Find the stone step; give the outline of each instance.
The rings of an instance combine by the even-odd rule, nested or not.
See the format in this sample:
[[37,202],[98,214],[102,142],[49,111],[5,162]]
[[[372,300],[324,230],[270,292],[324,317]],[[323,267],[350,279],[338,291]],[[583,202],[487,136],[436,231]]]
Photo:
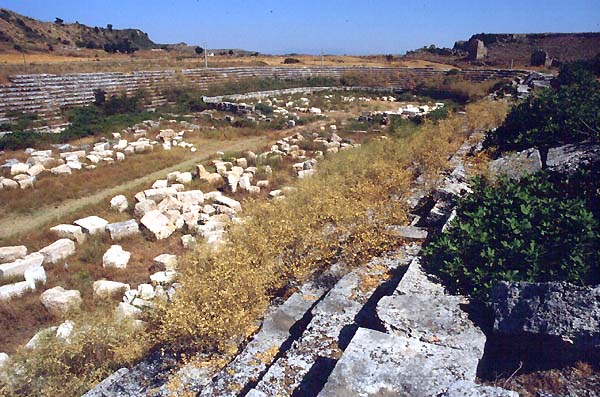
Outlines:
[[[407,265],[417,253],[420,248],[416,245],[410,245],[386,257],[374,259],[365,266],[351,272],[342,278],[312,310],[312,318],[309,324],[298,340],[294,341],[290,349],[273,363],[254,389],[270,396],[312,395],[313,391],[321,386],[345,347],[360,323],[368,323],[372,309],[380,297],[376,291],[385,281],[390,272],[397,271]],[[383,290],[391,288],[385,284]]]

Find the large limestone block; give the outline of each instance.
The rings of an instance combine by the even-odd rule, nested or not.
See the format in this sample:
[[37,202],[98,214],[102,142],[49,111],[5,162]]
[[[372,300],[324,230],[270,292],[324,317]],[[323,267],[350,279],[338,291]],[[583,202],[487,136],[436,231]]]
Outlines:
[[55,316],[62,316],[66,314],[70,311],[79,308],[82,302],[81,295],[78,290],[66,290],[62,287],[58,286],[47,290],[41,294],[40,299],[41,302],[48,311],[50,313]]
[[40,164],[35,164],[37,165],[33,165],[27,172],[28,175],[33,176],[37,176],[43,172],[45,171],[45,169],[44,165]]
[[18,259],[24,258],[27,254],[27,247],[20,245],[22,246],[12,246],[0,247],[0,264],[5,263],[12,262]]
[[203,204],[204,200],[204,195],[202,191],[198,190],[189,190],[191,191],[179,192],[177,194],[177,198],[182,204],[187,205],[196,205]]
[[145,226],[149,231],[153,233],[158,240],[168,238],[177,229],[175,225],[167,217],[157,210],[147,212],[141,219],[141,224]]
[[146,213],[157,209],[158,208],[156,203],[152,200],[147,199],[143,199],[136,203],[136,204],[134,208],[134,213],[136,216],[143,217]]
[[99,234],[100,233],[104,233],[106,225],[108,224],[108,221],[104,219],[97,216],[88,216],[90,217],[83,218],[75,221],[74,224],[80,226],[87,233],[91,235]]
[[224,183],[223,177],[218,173],[207,173],[201,176],[198,178],[202,181],[206,182],[211,185],[216,186],[222,186]]
[[147,199],[151,200],[157,203],[161,202],[165,197],[170,196],[176,196],[177,192],[176,188],[170,187],[165,187],[167,188],[151,189],[145,190],[144,193]]
[[70,239],[80,244],[86,240],[86,236],[83,232],[82,228],[79,226],[67,224],[61,224],[50,228],[50,231],[54,233],[57,237]]
[[508,154],[494,161],[490,162],[489,167],[490,174],[494,177],[505,175],[512,179],[519,179],[527,175],[541,170],[542,168],[541,156],[538,150],[532,148],[520,152]]
[[228,207],[236,211],[241,211],[242,209],[241,204],[237,201],[231,198],[224,196],[219,196],[214,199],[214,201],[218,204],[220,204]]
[[133,219],[131,219],[126,221],[109,224],[105,227],[110,236],[112,240],[118,240],[138,234],[140,231],[137,222]]
[[22,276],[29,269],[42,266],[45,257],[41,254],[36,252],[29,255],[23,258],[17,260],[13,262],[2,264],[0,266],[0,279],[9,277]]
[[59,240],[44,248],[39,251],[44,257],[44,263],[55,264],[67,258],[75,253],[75,244],[72,240],[64,238]]
[[460,380],[474,381],[478,362],[460,350],[422,342],[417,339],[387,334],[364,328],[359,328],[329,377],[319,397],[342,396],[396,396],[429,397],[439,395],[447,390],[450,385]]
[[158,210],[162,212],[166,212],[171,210],[180,211],[182,206],[182,204],[179,200],[172,196],[166,196],[158,205]]
[[600,350],[600,285],[583,287],[563,282],[534,283],[522,282],[511,283],[505,282],[500,282],[491,289],[490,300],[495,314],[494,330],[500,334],[517,337],[528,336],[544,337],[551,341],[560,339],[583,351]]
[[486,339],[484,333],[469,319],[467,314],[461,308],[464,298],[458,296],[419,294],[402,295],[397,293],[391,296],[383,297],[377,305],[377,314],[387,331],[402,336],[416,338],[431,343],[463,350],[472,354],[475,360],[479,360],[483,355]]
[[119,245],[113,245],[107,250],[103,256],[103,267],[108,268],[113,268],[122,269],[126,268],[131,256],[130,252],[126,251]]
[[566,174],[571,174],[582,166],[595,164],[597,165],[600,160],[600,145],[588,143],[581,143],[577,144],[571,144],[549,149],[546,163],[549,169],[555,171]]
[[50,169],[50,172],[54,175],[60,176],[61,175],[70,175],[72,172],[71,167],[65,164],[55,167]]
[[134,306],[128,303],[124,302],[120,302],[115,311],[115,319],[118,321],[123,321],[129,319],[135,319],[139,317],[142,313],[142,311]]
[[123,195],[119,195],[114,197],[110,200],[110,208],[115,210],[119,212],[123,212],[127,210],[128,206],[128,202],[127,198]]
[[102,299],[104,299],[122,296],[126,291],[130,290],[130,285],[123,283],[114,281],[106,280],[98,280],[93,283],[93,287],[94,295]]
[[21,174],[27,173],[30,167],[30,165],[25,163],[16,163],[18,164],[13,164],[10,169],[10,175],[13,176]]
[[47,280],[47,277],[43,266],[38,266],[40,267],[35,267],[27,269],[24,273],[25,282],[29,283],[31,290],[36,290],[36,284],[40,284],[45,285]]
[[168,254],[161,254],[153,259],[155,264],[160,268],[161,268],[167,271],[176,271],[177,267],[177,257],[176,255]]
[[183,184],[187,184],[191,182],[192,180],[192,173],[190,172],[181,172],[178,176],[177,174],[176,181],[179,183]]
[[3,301],[12,299],[17,298],[32,290],[30,282],[25,281],[0,286],[0,301]]

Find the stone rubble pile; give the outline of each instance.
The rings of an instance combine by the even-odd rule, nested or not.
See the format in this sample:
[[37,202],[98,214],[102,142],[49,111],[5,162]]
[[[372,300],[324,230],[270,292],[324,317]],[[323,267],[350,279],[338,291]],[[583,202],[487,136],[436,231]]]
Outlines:
[[[24,153],[29,156],[24,162],[14,159],[5,160],[4,164],[0,165],[0,171],[5,175],[0,177],[0,191],[20,188],[25,189],[32,188],[39,177],[48,174],[59,176],[71,175],[75,171],[96,169],[98,166],[123,161],[130,155],[152,152],[161,141],[163,149],[168,150],[176,146],[196,153],[197,149],[193,144],[183,141],[184,133],[200,129],[198,125],[183,121],[178,124],[182,130],[176,133],[171,129],[159,130],[161,123],[156,121],[148,120],[117,133],[113,133],[113,139],[109,140],[104,138],[99,142],[89,145],[74,146],[69,144],[52,145],[54,149],[44,150],[26,149]],[[150,140],[147,136],[158,130],[157,140]],[[132,139],[123,139],[127,135],[133,135]],[[168,121],[172,124],[178,123],[174,120]]]

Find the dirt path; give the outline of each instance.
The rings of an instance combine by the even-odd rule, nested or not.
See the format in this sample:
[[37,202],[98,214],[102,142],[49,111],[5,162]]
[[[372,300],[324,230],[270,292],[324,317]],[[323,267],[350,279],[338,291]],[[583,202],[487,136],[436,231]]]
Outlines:
[[174,165],[154,172],[111,188],[105,189],[85,197],[65,201],[59,205],[50,205],[41,207],[36,210],[26,214],[14,214],[0,218],[0,242],[13,237],[24,235],[53,221],[59,222],[72,214],[85,208],[96,204],[104,200],[108,200],[114,196],[138,188],[148,188],[150,183],[157,179],[163,179],[168,172],[190,170],[197,164],[208,159],[210,155],[218,151],[230,151],[255,150],[269,142],[267,137],[251,137],[233,142],[208,144],[199,149],[195,157]]

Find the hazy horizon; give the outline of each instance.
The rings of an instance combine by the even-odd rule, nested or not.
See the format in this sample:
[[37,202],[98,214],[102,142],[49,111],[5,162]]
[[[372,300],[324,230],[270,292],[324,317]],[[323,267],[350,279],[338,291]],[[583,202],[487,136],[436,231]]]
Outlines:
[[391,53],[398,54],[432,44],[441,47],[452,47],[455,41],[464,40],[477,33],[506,33],[585,32],[600,31],[600,0],[547,1],[542,5],[533,0],[495,2],[488,4],[464,0],[456,0],[451,5],[439,0],[423,1],[406,4],[388,0],[343,1],[339,0],[295,2],[240,0],[219,3],[196,0],[173,1],[159,0],[135,1],[96,0],[84,1],[67,0],[54,2],[51,6],[44,0],[2,0],[0,6],[30,17],[47,21],[60,17],[68,23],[78,22],[90,26],[105,26],[111,23],[116,29],[136,28],[147,32],[151,40],[160,44],[184,43],[215,48],[236,48],[270,54],[300,53],[305,54],[339,54],[360,55]]

